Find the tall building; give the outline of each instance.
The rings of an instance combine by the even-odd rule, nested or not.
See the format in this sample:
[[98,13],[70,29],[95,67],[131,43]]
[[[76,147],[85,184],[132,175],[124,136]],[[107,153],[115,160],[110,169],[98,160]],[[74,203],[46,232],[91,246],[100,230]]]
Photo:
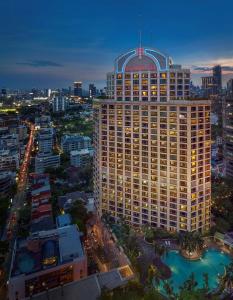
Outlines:
[[224,170],[225,176],[233,178],[233,94],[229,93],[227,97],[224,98],[223,107],[223,142],[224,140],[223,146],[224,166]]
[[220,95],[222,90],[222,69],[220,65],[217,65],[213,67],[213,76],[214,90],[214,94],[216,95]]
[[213,76],[206,76],[201,78],[202,80],[202,87],[203,93],[205,98],[210,98],[214,93],[214,83]]
[[53,145],[53,128],[41,128],[38,134],[38,147],[39,153],[47,154],[51,154],[52,153]]
[[57,113],[61,112],[65,112],[68,106],[68,99],[64,96],[55,96],[52,102],[53,110],[53,112]]
[[82,97],[82,82],[78,81],[76,82],[74,82],[74,96],[81,97]]
[[93,98],[96,97],[97,93],[97,90],[95,85],[93,84],[89,84],[89,98]]
[[233,79],[229,79],[231,80],[228,80],[227,85],[227,95],[231,97],[233,97]]
[[213,67],[213,74],[212,76],[208,76],[202,77],[202,88],[204,93],[204,97],[209,98],[212,96],[217,96],[221,94],[222,90],[222,69],[220,65],[218,65]]
[[94,156],[94,192],[95,202],[99,215],[109,212],[115,219],[123,217],[130,224],[137,226],[148,224],[154,227],[160,227],[172,231],[186,231],[207,230],[210,225],[210,210],[211,190],[210,163],[211,159],[210,100],[191,100],[189,96],[190,90],[190,70],[174,65],[170,57],[153,48],[140,48],[131,50],[116,59],[114,71],[107,74],[107,91],[108,99],[99,99],[94,102],[95,133],[94,138],[95,151]]

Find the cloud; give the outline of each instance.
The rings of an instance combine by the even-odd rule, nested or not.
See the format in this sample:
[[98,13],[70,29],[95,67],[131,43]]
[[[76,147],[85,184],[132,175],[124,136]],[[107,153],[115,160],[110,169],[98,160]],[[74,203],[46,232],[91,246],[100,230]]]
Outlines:
[[[214,67],[206,66],[192,66],[192,69],[195,71],[199,71],[200,73],[211,72],[213,68]],[[222,71],[225,72],[233,72],[233,66],[222,66]]]
[[44,60],[30,60],[26,62],[20,62],[15,64],[20,65],[28,66],[36,68],[53,67],[63,67],[63,65],[52,61]]

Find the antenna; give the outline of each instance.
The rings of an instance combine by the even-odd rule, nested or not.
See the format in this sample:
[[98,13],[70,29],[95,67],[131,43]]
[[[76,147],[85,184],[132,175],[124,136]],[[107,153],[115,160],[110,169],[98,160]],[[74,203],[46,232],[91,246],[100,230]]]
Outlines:
[[138,22],[139,20],[139,46],[141,49],[142,45],[142,14],[140,14],[138,15],[139,19]]
[[141,23],[142,19],[141,17],[143,16],[140,14],[139,15],[139,54],[138,52],[139,56],[139,59],[143,58],[142,57],[142,49],[141,51],[142,47],[142,21]]
[[139,30],[139,48],[143,47],[142,46],[142,30]]

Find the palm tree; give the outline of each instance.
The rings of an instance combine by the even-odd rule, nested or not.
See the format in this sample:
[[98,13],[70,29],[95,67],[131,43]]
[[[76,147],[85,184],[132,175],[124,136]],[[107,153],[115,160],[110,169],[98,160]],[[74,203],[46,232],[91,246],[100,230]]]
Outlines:
[[166,246],[155,243],[154,248],[155,255],[161,257],[165,256],[167,254],[168,250]]
[[151,285],[152,285],[153,279],[156,273],[156,269],[154,265],[150,265],[148,269],[147,280],[148,284]]
[[152,242],[154,239],[154,231],[149,224],[147,224],[143,226],[142,229],[143,232],[146,240],[150,242]]
[[209,290],[209,280],[208,273],[203,273],[203,277],[204,287],[203,285],[205,292],[206,290],[206,294]]
[[221,290],[227,289],[226,290],[230,293],[232,293],[233,291],[233,260],[229,265],[225,267],[225,273],[224,275],[220,277],[220,286]]
[[180,235],[179,241],[181,249],[187,252],[189,256],[190,256],[192,252],[196,251],[197,252],[201,251],[203,247],[203,240],[201,236],[198,232],[192,233],[194,232],[187,232],[184,234]]
[[173,285],[172,287],[172,282],[170,281],[166,281],[168,280],[164,281],[164,285],[163,286],[167,296],[168,296],[168,299],[174,300],[172,299],[177,299],[177,295],[174,292]]

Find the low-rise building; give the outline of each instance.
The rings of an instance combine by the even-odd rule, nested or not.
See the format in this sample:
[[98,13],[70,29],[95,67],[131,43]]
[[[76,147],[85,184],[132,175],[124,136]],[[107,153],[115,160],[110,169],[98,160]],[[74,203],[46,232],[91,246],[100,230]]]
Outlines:
[[72,222],[70,214],[62,214],[58,216],[57,215],[56,222],[57,228],[58,228],[71,225]]
[[86,165],[90,162],[91,152],[91,151],[87,149],[83,149],[81,150],[74,150],[70,152],[70,165],[74,167],[81,167]]
[[19,153],[18,153],[14,151],[13,152],[9,150],[0,150],[0,171],[16,171],[19,167]]
[[13,253],[12,264],[10,272],[8,293],[9,300],[22,299],[47,290],[57,287],[57,286],[79,280],[87,276],[87,260],[80,238],[80,234],[75,224],[51,230],[38,232],[30,236],[25,241],[16,241]]
[[106,289],[109,291],[121,287],[125,285],[135,277],[129,265],[127,265],[122,267],[111,270],[107,272],[95,274],[87,277],[75,282],[62,286],[60,286],[51,290],[43,292],[33,297],[33,300],[45,300],[46,298],[52,300],[69,300],[73,299],[78,300],[97,300],[100,298],[102,290]]
[[15,174],[11,172],[3,171],[4,172],[0,172],[0,197],[4,197],[8,196],[11,187],[14,182]]
[[45,169],[48,168],[58,168],[60,165],[60,155],[56,155],[50,154],[52,155],[42,154],[38,153],[35,158],[35,173],[44,173]]
[[35,120],[35,128],[38,129],[48,127],[52,126],[51,125],[51,116],[49,115],[43,115],[39,117],[36,117]]
[[62,150],[66,153],[70,153],[70,151],[77,150],[79,151],[83,149],[87,149],[92,150],[91,141],[90,137],[86,136],[81,136],[77,134],[72,134],[74,135],[64,135],[61,140],[61,146]]

